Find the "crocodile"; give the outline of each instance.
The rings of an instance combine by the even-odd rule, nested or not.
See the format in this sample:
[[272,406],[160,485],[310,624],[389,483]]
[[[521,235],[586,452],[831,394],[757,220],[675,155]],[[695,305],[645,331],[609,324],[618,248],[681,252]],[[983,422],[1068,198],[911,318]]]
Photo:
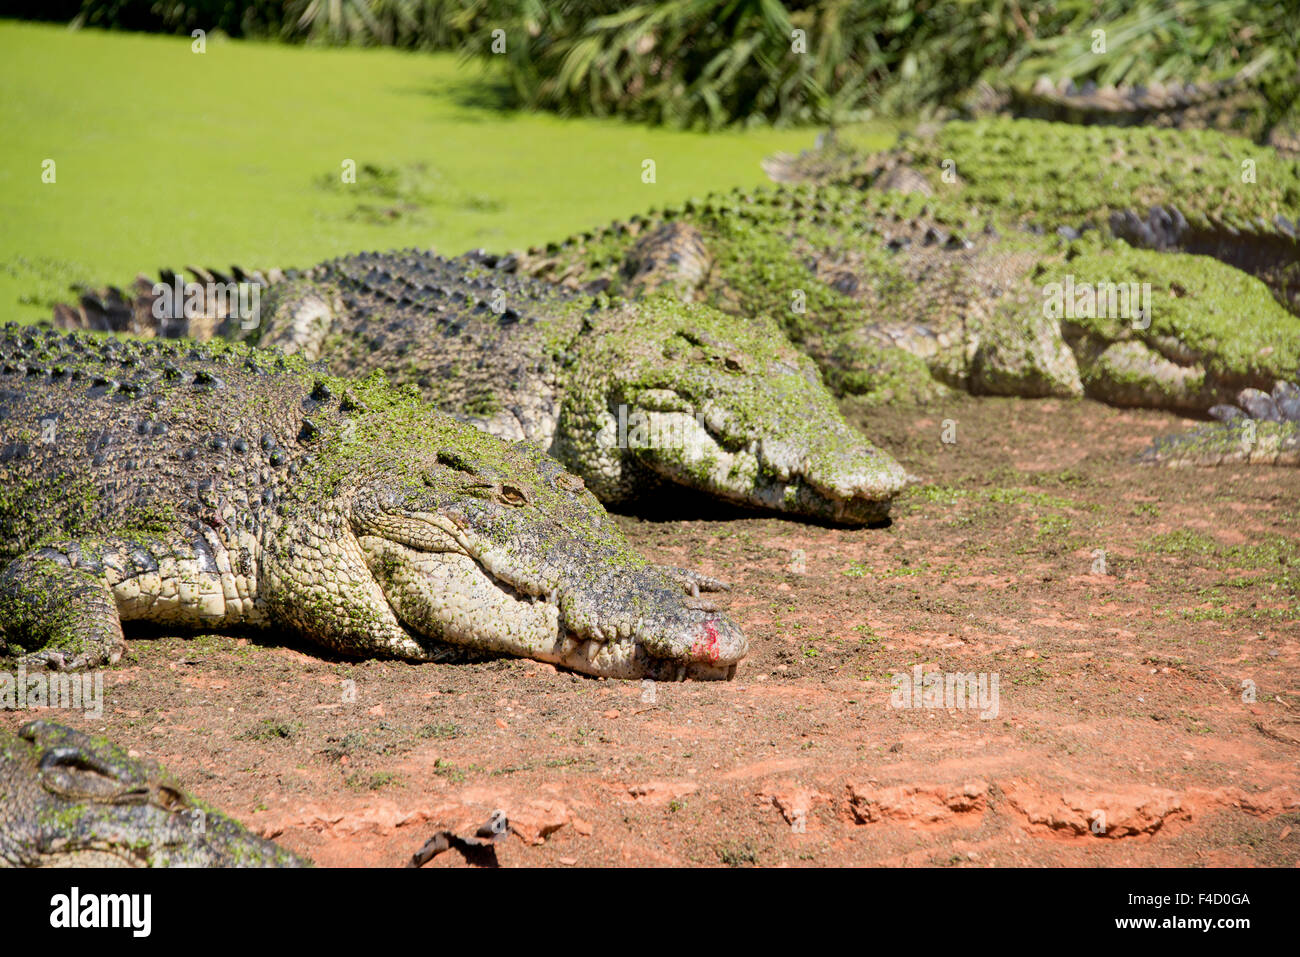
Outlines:
[[1067,78],[1055,83],[1047,76],[1040,76],[1032,85],[995,87],[985,82],[977,84],[962,104],[967,115],[977,117],[992,113],[1089,125],[1109,125],[1212,129],[1251,138],[1281,150],[1300,153],[1300,114],[1295,103],[1300,82],[1293,60],[1289,66],[1259,58],[1229,76],[1201,81],[1154,81],[1141,85],[1099,85],[1091,80],[1078,84]]
[[0,867],[308,867],[311,862],[249,832],[237,822],[187,793],[174,778],[153,762],[132,758],[127,751],[102,737],[92,736],[48,720],[25,722],[15,735],[0,729]]
[[159,322],[153,306],[174,286],[175,274],[164,274],[162,286],[140,279],[132,296],[116,290],[83,298],[80,308],[56,310],[56,325],[166,336],[178,333],[239,339],[321,360],[336,374],[361,375],[380,369],[398,384],[412,384],[437,406],[503,439],[532,441],[577,474],[604,504],[619,508],[663,509],[692,492],[707,504],[717,501],[844,525],[871,524],[887,519],[890,501],[910,480],[901,466],[846,423],[812,362],[787,340],[775,322],[760,316],[740,321],[705,304],[614,301],[512,274],[494,257],[478,251],[452,260],[415,249],[392,253],[363,253],[326,262],[304,272],[215,274],[196,270],[199,279],[262,284],[260,322],[239,321],[214,295],[180,323]]
[[730,677],[748,648],[740,628],[699,593],[724,587],[713,578],[653,565],[637,554],[583,482],[528,442],[505,442],[431,408],[412,390],[391,386],[380,373],[359,381],[332,376],[302,358],[220,341],[142,340],[8,325],[0,336],[0,651],[57,668],[85,668],[119,661],[125,649],[122,622],[146,622],[176,630],[258,630],[306,640],[344,655],[438,662],[461,653],[528,657],[599,677],[673,679]]
[[1002,117],[923,128],[901,139],[897,147],[877,154],[837,140],[796,156],[778,154],[765,162],[765,170],[777,182],[912,192],[940,200],[961,200],[987,210],[1001,221],[1047,231],[1075,232],[1083,225],[1096,227],[1138,247],[1211,256],[1258,277],[1294,312],[1300,313],[1300,159],[1284,157],[1274,150],[1211,130],[1087,127],[1055,122]]
[[901,398],[932,399],[951,389],[998,395],[1088,397],[1119,405],[1146,406],[1204,413],[1245,387],[1266,388],[1300,368],[1300,322],[1255,277],[1204,255],[1138,249],[1083,222],[1059,235],[1009,222],[982,205],[905,193],[833,187],[781,186],[709,197],[509,257],[497,265],[563,283],[632,297],[649,284],[645,263],[660,264],[652,288],[706,301],[741,316],[776,316],[791,339],[812,356],[835,394],[871,403]]
[[1249,388],[1241,390],[1233,403],[1223,403],[1212,408],[1209,413],[1216,421],[1184,433],[1161,437],[1139,455],[1143,462],[1171,467],[1239,463],[1300,466],[1300,385],[1279,380],[1270,392]]

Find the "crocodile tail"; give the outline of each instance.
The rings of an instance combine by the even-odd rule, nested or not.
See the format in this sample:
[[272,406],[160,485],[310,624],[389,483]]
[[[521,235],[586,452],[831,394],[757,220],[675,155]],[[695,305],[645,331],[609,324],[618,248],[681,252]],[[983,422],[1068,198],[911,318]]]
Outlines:
[[1008,91],[994,87],[986,81],[981,79],[975,83],[959,102],[960,115],[968,120],[1006,112],[1011,105],[1011,95]]
[[871,185],[891,158],[883,155],[867,154],[839,144],[829,135],[813,148],[796,154],[780,152],[762,160],[761,167],[773,182],[788,184],[810,183],[815,184],[833,183],[858,188],[865,188]]
[[637,294],[649,293],[665,288],[673,290],[684,300],[691,301],[706,282],[712,266],[712,259],[703,236],[695,226],[679,222],[668,222],[638,238],[622,266],[629,287]]
[[[1267,144],[1280,154],[1295,158],[1300,158],[1300,97],[1295,101],[1272,126],[1267,138]],[[1296,82],[1300,87],[1300,76]]]
[[102,288],[74,287],[78,295],[77,304],[59,303],[54,306],[52,321],[57,329],[83,329],[144,337],[189,338],[205,341],[214,338],[243,339],[249,326],[244,314],[258,301],[265,288],[285,278],[279,269],[265,273],[234,266],[228,271],[192,266],[184,267],[192,278],[187,280],[179,273],[163,268],[156,280],[140,273],[128,292],[112,286]]
[[793,154],[782,152],[778,152],[772,156],[764,158],[760,165],[764,172],[773,182],[782,183],[792,183],[801,182],[802,178],[798,166],[798,157]]
[[[905,150],[876,153],[863,153],[852,148],[840,146],[833,142],[796,155],[780,152],[764,159],[761,164],[764,171],[772,181],[784,184],[833,185],[856,189],[870,189],[908,193],[916,192],[928,196],[933,195],[933,188],[923,173],[909,164],[910,156]],[[925,135],[923,130],[915,135]]]
[[1070,79],[1054,85],[1047,76],[1040,77],[1030,89],[1008,89],[1003,102],[1005,109],[1018,116],[1082,124],[1115,125],[1145,125],[1181,128],[1206,128],[1247,135],[1260,140],[1266,135],[1267,100],[1260,86],[1261,79],[1271,64],[1261,58],[1228,77],[1207,83],[1155,82],[1142,86],[1099,87],[1091,82],[1079,87]]

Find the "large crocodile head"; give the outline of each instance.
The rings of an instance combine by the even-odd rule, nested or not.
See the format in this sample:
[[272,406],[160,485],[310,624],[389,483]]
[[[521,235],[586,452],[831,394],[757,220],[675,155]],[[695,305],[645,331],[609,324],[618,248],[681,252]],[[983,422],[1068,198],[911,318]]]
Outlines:
[[593,317],[570,375],[572,382],[555,441],[555,451],[569,466],[585,473],[604,501],[616,502],[642,494],[646,485],[669,484],[743,505],[842,524],[859,525],[885,519],[893,499],[910,477],[888,454],[877,449],[845,422],[812,361],[798,351],[771,320],[761,317],[738,319],[708,307],[652,297]]
[[16,736],[0,732],[0,866],[112,867],[129,866],[302,866],[308,862],[249,832],[233,820],[191,797],[155,764],[134,759],[113,743],[40,719],[23,725]]
[[[321,451],[302,471],[282,518],[298,525],[295,535],[277,535],[268,560],[273,574],[300,561],[305,548],[352,554],[368,573],[364,581],[338,582],[337,587],[369,590],[369,597],[353,606],[387,609],[423,650],[446,643],[479,651],[529,657],[593,675],[618,678],[727,678],[748,649],[741,629],[669,572],[635,553],[615,523],[583,482],[530,442],[507,443],[433,410],[414,396],[379,385],[379,375],[358,385],[334,379],[340,398],[325,397],[330,387],[317,388],[311,419]],[[289,616],[320,605],[295,594],[282,604]],[[332,614],[329,581],[317,585],[327,615]]]

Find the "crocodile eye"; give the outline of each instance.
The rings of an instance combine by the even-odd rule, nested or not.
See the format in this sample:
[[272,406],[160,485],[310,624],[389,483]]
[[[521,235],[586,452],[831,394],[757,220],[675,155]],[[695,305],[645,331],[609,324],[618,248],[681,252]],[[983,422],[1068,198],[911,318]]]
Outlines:
[[39,761],[39,777],[46,791],[71,799],[116,800],[126,799],[129,803],[133,783],[125,772],[90,751],[74,746],[59,746],[46,751]]
[[531,497],[525,489],[519,486],[507,485],[501,485],[498,491],[498,498],[504,503],[512,506],[519,507],[531,504]]
[[533,497],[525,487],[508,484],[499,484],[491,482],[468,482],[454,487],[456,491],[462,494],[476,497],[515,507],[520,507],[532,504]]
[[174,788],[165,785],[159,787],[154,795],[154,803],[163,809],[169,811],[181,810],[188,807],[188,802],[183,794]]

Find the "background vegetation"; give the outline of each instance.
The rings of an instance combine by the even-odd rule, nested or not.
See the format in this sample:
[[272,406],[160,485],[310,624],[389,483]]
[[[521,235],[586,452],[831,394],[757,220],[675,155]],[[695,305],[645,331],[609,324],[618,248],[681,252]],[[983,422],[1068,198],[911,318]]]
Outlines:
[[[783,0],[327,0],[53,0],[42,15],[87,25],[188,33],[194,26],[295,41],[459,51],[494,58],[493,30],[505,31],[505,72],[516,104],[577,115],[609,115],[677,126],[845,121],[880,114],[908,114],[955,103],[979,82],[1028,86],[1041,75],[1103,85],[1218,78],[1254,63],[1285,79],[1272,90],[1279,112],[1295,97],[1300,13],[1294,0]],[[1106,30],[1106,53],[1093,53],[1093,29]],[[803,31],[806,53],[793,51],[796,30]]]

